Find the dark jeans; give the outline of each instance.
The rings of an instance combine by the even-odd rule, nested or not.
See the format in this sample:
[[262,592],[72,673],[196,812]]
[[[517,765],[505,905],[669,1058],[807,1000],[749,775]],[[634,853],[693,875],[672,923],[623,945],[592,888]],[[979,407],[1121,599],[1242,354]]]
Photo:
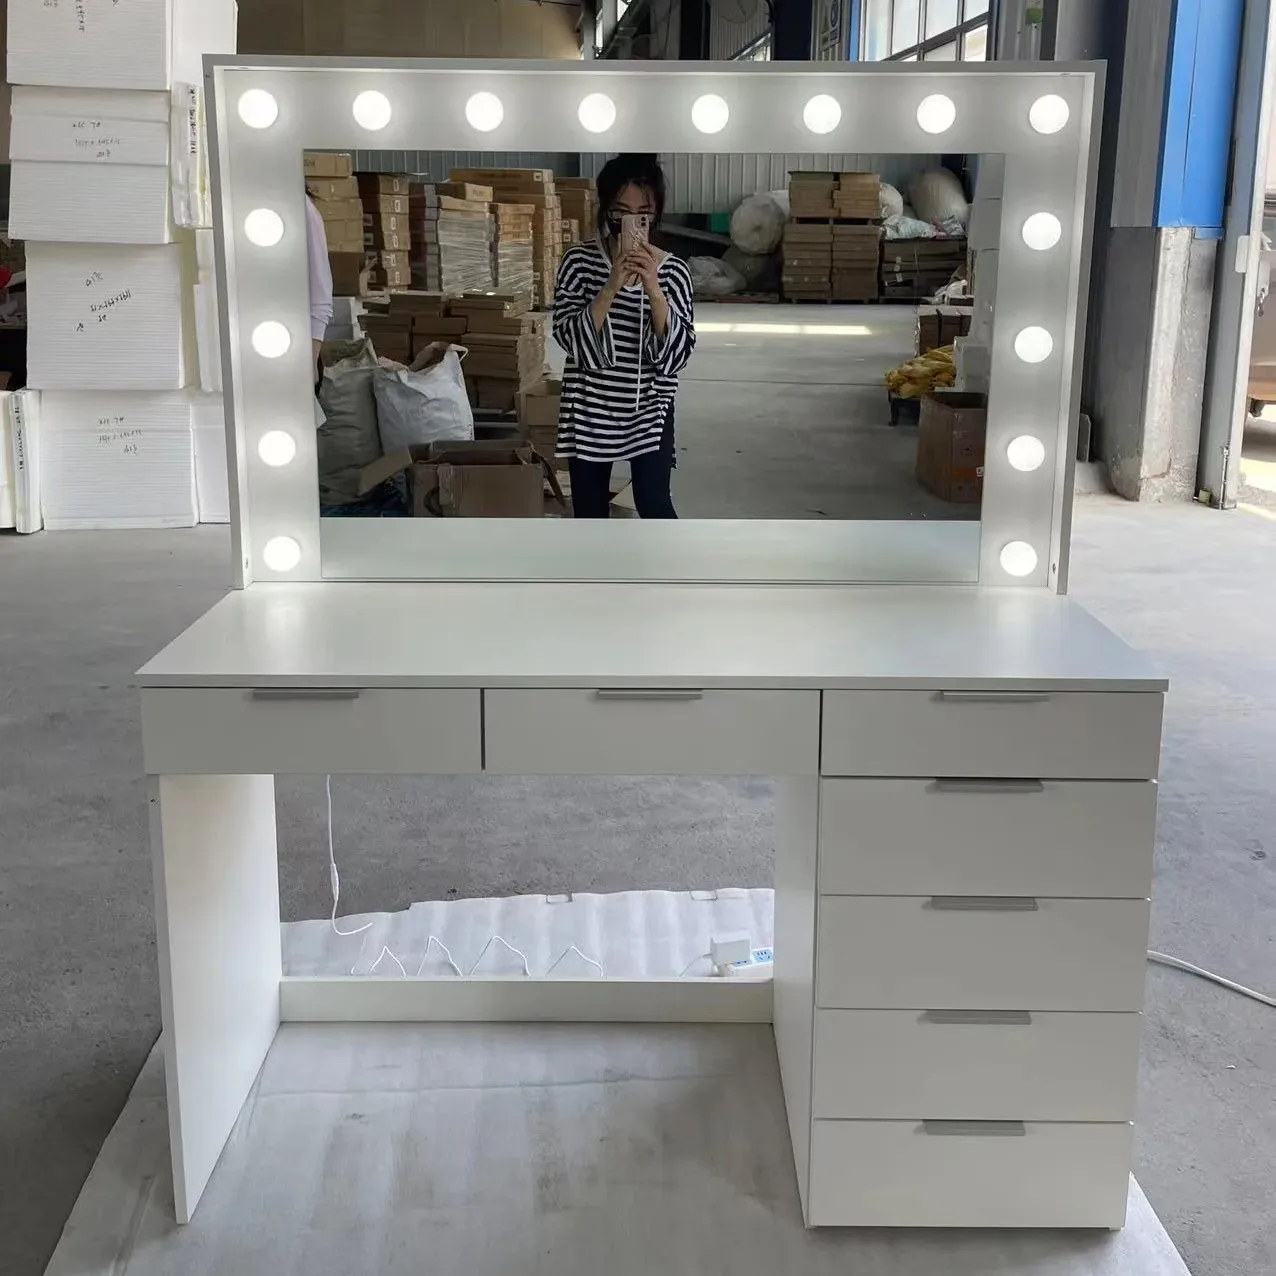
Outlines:
[[[674,441],[674,413],[672,405],[665,425],[659,450],[633,459],[629,462],[635,505],[641,519],[677,519],[671,495],[672,471],[676,463]],[[571,459],[570,464],[571,496],[574,519],[605,519],[610,517],[612,463]]]

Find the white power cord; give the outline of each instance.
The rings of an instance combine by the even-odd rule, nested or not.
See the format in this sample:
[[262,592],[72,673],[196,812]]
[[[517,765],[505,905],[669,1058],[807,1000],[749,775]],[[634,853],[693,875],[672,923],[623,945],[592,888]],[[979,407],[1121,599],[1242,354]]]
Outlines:
[[1148,961],[1186,972],[1271,1007],[1276,1008],[1276,999],[1261,992],[1252,989],[1176,957],[1150,949],[1147,955]]
[[372,928],[372,922],[351,930],[343,930],[338,927],[336,918],[339,904],[341,885],[335,855],[333,824],[333,807],[331,775],[325,775],[325,784],[327,819],[327,835],[330,869],[330,877],[332,900],[331,925],[337,936],[348,937],[360,934]]

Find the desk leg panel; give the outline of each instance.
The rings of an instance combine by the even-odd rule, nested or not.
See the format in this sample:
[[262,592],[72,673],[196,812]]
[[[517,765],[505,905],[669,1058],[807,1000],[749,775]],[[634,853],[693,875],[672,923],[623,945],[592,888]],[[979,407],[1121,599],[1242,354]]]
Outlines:
[[282,976],[274,776],[152,776],[150,810],[164,1049],[176,1220],[189,1223],[255,1080],[280,1023],[279,990]]

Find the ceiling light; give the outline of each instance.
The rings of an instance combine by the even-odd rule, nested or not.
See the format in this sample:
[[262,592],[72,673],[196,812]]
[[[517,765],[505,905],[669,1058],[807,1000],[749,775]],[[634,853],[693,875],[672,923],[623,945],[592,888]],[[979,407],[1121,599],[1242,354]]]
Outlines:
[[244,232],[252,244],[262,247],[273,247],[279,243],[284,233],[284,224],[282,219],[274,210],[261,208],[249,213],[244,222]]
[[504,110],[502,102],[496,95],[489,92],[481,92],[471,96],[466,105],[465,112],[469,124],[475,129],[481,132],[491,132],[500,126],[504,117]]
[[1000,560],[1003,570],[1012,577],[1021,578],[1028,576],[1036,569],[1038,562],[1038,555],[1031,545],[1023,541],[1012,541],[1005,545],[1001,552]]
[[269,539],[263,550],[263,560],[267,568],[273,572],[284,573],[294,570],[301,560],[301,547],[295,539],[285,536]]
[[369,131],[380,131],[389,124],[392,114],[392,109],[388,97],[377,91],[366,91],[359,94],[354,101],[352,108],[354,119],[359,126]]
[[1066,100],[1059,96],[1051,94],[1041,97],[1032,104],[1029,114],[1029,121],[1033,129],[1040,134],[1048,135],[1057,133],[1065,127],[1070,117],[1070,109]]
[[956,107],[951,98],[939,94],[929,96],[922,101],[918,107],[916,115],[919,126],[928,134],[937,135],[948,131],[956,120]]
[[608,95],[595,93],[587,96],[581,101],[578,112],[579,121],[587,131],[597,134],[606,132],[615,124],[617,113],[615,103]]
[[291,344],[291,338],[287,328],[281,323],[274,321],[265,321],[254,328],[251,339],[254,350],[262,357],[272,359],[280,357],[287,352]]
[[1026,245],[1032,249],[1042,251],[1056,247],[1062,236],[1062,225],[1059,219],[1051,213],[1042,212],[1031,215],[1025,222],[1022,231],[1022,236]]
[[252,89],[242,94],[238,103],[238,112],[242,121],[247,125],[255,129],[264,129],[274,124],[278,117],[278,105],[275,99],[269,92],[259,89]]
[[836,99],[828,95],[817,95],[809,100],[804,109],[803,117],[806,127],[813,133],[822,135],[832,132],[839,125],[842,115],[842,108]]
[[258,444],[258,453],[264,463],[272,467],[280,467],[288,464],[294,459],[297,449],[295,440],[292,435],[284,431],[272,430],[263,435]]
[[1046,455],[1044,444],[1036,437],[1029,435],[1022,435],[1013,439],[1007,447],[1007,458],[1013,469],[1027,473],[1037,470],[1043,463]]
[[1040,327],[1030,326],[1020,331],[1015,338],[1014,349],[1019,358],[1026,363],[1037,364],[1046,360],[1053,351],[1053,340],[1049,332]]
[[730,114],[728,103],[721,97],[713,94],[698,97],[692,108],[692,121],[695,128],[704,134],[715,134],[721,132],[727,125]]

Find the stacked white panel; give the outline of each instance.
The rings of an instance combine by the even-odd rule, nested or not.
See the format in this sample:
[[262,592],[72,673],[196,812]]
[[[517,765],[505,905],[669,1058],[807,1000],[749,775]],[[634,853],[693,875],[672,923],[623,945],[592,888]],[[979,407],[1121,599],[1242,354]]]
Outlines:
[[177,390],[186,383],[183,311],[183,255],[180,245],[132,247],[30,244],[27,249],[28,300],[28,384],[37,389],[130,390]]
[[12,392],[0,392],[0,530],[13,529],[16,523],[16,486],[13,450],[13,432],[8,402]]
[[25,0],[8,0],[8,79],[11,84],[167,90],[171,84],[171,0]]
[[194,446],[190,402],[184,395],[70,393],[48,392],[42,396],[41,464],[43,469],[45,526],[50,530],[77,530],[190,527],[197,522]]
[[31,389],[4,393],[0,400],[0,413],[3,417],[3,432],[0,442],[4,446],[6,463],[3,468],[8,477],[9,500],[12,506],[12,522],[0,525],[12,526],[22,534],[37,532],[43,527],[42,508],[40,425],[40,395]]
[[229,523],[230,517],[226,429],[223,399],[219,394],[193,394],[191,398],[191,415],[194,450],[198,520],[202,523]]
[[11,152],[10,235],[29,242],[163,244],[172,240],[169,187],[170,126],[171,104],[168,93],[88,91],[69,89],[19,87],[14,89]]
[[196,337],[200,389],[206,392],[220,394],[222,387],[221,331],[216,275],[213,231],[199,229],[195,234],[197,280],[193,289],[194,325]]

